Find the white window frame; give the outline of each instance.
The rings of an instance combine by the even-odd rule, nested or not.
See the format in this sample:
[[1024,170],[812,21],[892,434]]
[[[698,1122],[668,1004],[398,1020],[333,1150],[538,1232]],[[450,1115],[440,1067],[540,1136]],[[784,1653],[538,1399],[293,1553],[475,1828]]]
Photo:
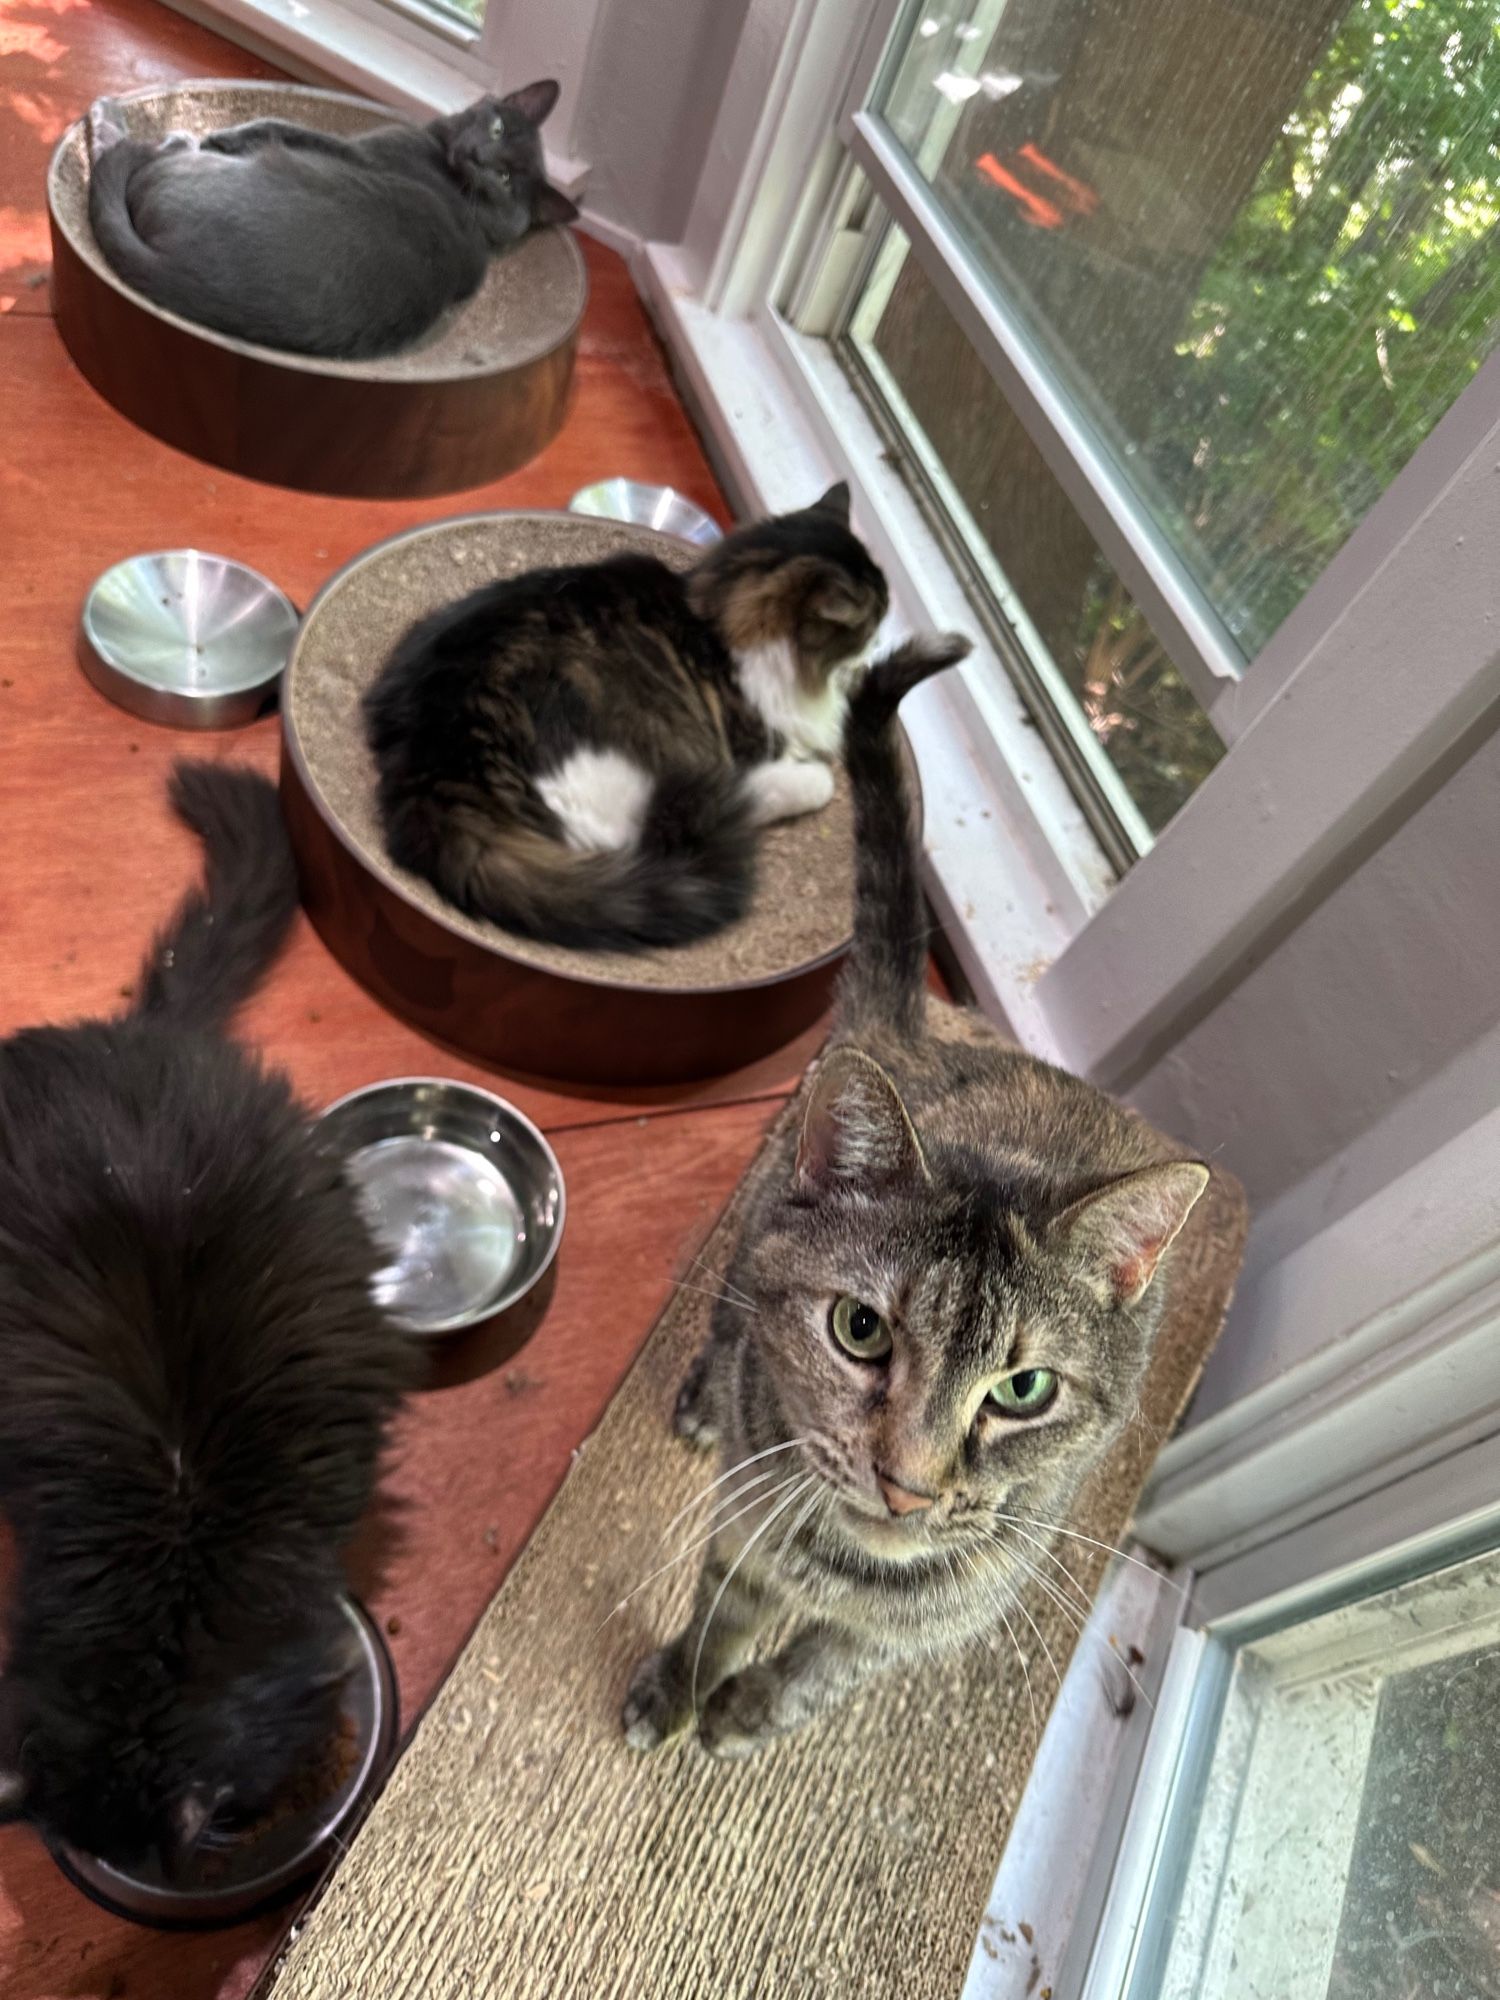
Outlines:
[[905,712],[932,793],[979,769],[993,792],[994,839],[964,820],[929,819],[933,900],[985,1000],[1028,1045],[1113,1089],[1127,1090],[1424,800],[1494,722],[1500,671],[1491,616],[1500,501],[1488,472],[1500,455],[1500,353],[1488,361],[1292,613],[1236,681],[1228,681],[1201,617],[1011,321],[978,284],[920,181],[862,105],[906,0],[754,0],[684,244],[644,247],[640,274],[735,500],[748,509],[790,503],[827,472],[848,471],[857,487],[861,524],[891,571],[899,611],[927,623],[974,622],[942,556],[822,342],[799,335],[773,303],[829,211],[847,148],[909,235],[927,273],[993,366],[1039,449],[1161,634],[1189,642],[1178,663],[1208,694],[1229,754],[1148,852],[1112,890],[1108,863],[1063,789],[1049,782],[1028,720],[1000,694],[985,655],[913,698]]
[[1204,1601],[1202,1593],[1172,1647],[1130,1810],[1113,1843],[1113,1872],[1092,1939],[1086,1976],[1055,1984],[1055,2000],[1156,2000],[1166,1926],[1170,1922],[1238,1647],[1268,1632],[1500,1548],[1500,1506],[1495,1503],[1492,1454],[1483,1446],[1463,1454],[1450,1481],[1410,1480],[1399,1489],[1394,1522],[1389,1495],[1343,1510],[1330,1534],[1292,1540],[1279,1551],[1271,1569],[1230,1565]]

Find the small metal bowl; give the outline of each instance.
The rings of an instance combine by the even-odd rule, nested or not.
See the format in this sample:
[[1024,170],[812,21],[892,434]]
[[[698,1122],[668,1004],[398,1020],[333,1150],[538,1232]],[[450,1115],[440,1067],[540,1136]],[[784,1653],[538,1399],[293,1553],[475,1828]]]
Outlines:
[[92,684],[110,700],[144,720],[182,728],[223,729],[254,721],[272,702],[298,628],[298,612],[282,592],[256,571],[235,561],[191,548],[132,556],[97,578],[83,604],[79,636],[79,662]]
[[647,484],[619,476],[588,486],[573,496],[568,510],[576,514],[643,525],[701,546],[709,546],[723,538],[723,531],[707,513],[673,488]]
[[554,1259],[564,1226],[566,1202],[562,1170],[544,1135],[507,1101],[471,1086],[436,1078],[406,1078],[368,1086],[333,1103],[319,1123],[342,1155],[373,1234],[392,1259],[377,1283],[377,1298],[398,1323],[417,1334],[437,1337],[473,1327],[514,1305],[541,1280]]
[[218,1852],[219,1871],[212,1881],[168,1880],[154,1864],[127,1872],[65,1846],[54,1849],[55,1860],[76,1887],[113,1914],[164,1929],[208,1929],[230,1925],[282,1901],[313,1879],[345,1845],[390,1763],[399,1733],[396,1680],[385,1641],[367,1611],[347,1597],[342,1604],[359,1641],[358,1666],[347,1683],[345,1713],[356,1726],[358,1750],[344,1784],[316,1809],[287,1820],[260,1840]]

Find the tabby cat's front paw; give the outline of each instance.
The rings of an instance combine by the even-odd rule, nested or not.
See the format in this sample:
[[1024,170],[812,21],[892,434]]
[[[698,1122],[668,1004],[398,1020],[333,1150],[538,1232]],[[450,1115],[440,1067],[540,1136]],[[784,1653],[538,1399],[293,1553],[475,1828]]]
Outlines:
[[681,1676],[675,1649],[668,1647],[643,1658],[635,1667],[622,1713],[622,1725],[627,1744],[640,1752],[651,1752],[685,1728],[690,1718],[690,1703],[681,1686]]
[[674,1433],[701,1450],[711,1450],[718,1445],[718,1428],[709,1390],[710,1371],[707,1354],[700,1354],[689,1369],[677,1396],[673,1417]]
[[777,1684],[763,1671],[752,1667],[724,1681],[707,1701],[698,1727],[702,1747],[711,1755],[722,1760],[740,1760],[755,1754],[782,1732],[776,1711]]

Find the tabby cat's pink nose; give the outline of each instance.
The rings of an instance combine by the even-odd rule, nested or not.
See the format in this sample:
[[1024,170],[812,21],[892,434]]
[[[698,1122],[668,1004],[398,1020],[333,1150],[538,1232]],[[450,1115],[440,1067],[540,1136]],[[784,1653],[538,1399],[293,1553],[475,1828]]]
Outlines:
[[898,1516],[902,1516],[929,1508],[933,1505],[934,1496],[913,1491],[882,1474],[876,1473],[877,1484],[891,1513]]

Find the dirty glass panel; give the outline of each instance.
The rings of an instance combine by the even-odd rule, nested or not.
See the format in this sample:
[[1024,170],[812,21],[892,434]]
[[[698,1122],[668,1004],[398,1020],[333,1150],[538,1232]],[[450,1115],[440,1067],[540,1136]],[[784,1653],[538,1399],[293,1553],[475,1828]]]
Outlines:
[[1500,1560],[1487,1555],[1287,1628],[1242,1649],[1238,1655],[1153,2000],[1500,2000]]
[[999,608],[1032,657],[1035,686],[1022,692],[1070,708],[1127,797],[1116,811],[1140,815],[1134,846],[1147,846],[1222,756],[1223,743],[962,332],[936,296],[901,232],[892,226],[852,315],[847,340],[893,413],[907,450],[893,454],[893,463],[907,475],[925,460],[959,531],[994,562],[987,581]]
[[1500,13],[1490,0],[928,0],[909,14],[877,108],[935,190],[967,249],[1100,435],[1248,658],[1260,648],[1473,376],[1500,329]]

